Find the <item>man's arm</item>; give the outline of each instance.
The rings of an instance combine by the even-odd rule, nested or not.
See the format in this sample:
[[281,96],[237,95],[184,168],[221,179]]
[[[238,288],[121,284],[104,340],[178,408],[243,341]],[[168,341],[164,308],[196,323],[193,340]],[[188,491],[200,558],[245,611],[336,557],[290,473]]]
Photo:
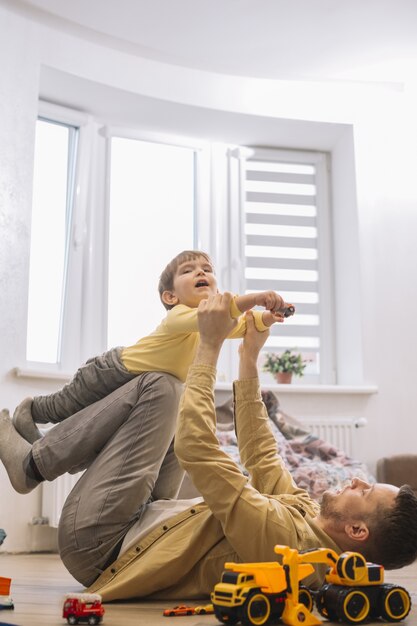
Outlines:
[[[304,520],[293,506],[292,499],[289,507],[278,498],[264,495],[254,488],[229,455],[220,447],[216,434],[216,422],[214,402],[215,367],[220,349],[226,334],[233,326],[229,308],[230,294],[220,294],[199,305],[200,345],[194,362],[189,371],[180,405],[175,438],[175,451],[181,465],[189,474],[194,484],[221,525],[228,541],[243,561],[270,560],[275,558],[273,547],[277,542],[297,548],[311,546],[301,542],[293,520]],[[248,360],[246,373],[250,374],[252,365]],[[310,532],[306,527],[303,537]]]
[[294,482],[290,473],[278,453],[276,440],[271,430],[269,417],[261,397],[258,375],[258,359],[260,351],[269,335],[268,331],[260,333],[255,328],[252,313],[247,312],[247,332],[239,348],[239,379],[234,385],[236,430],[241,460],[251,476],[251,481],[254,487],[262,493],[270,495],[293,494],[311,500],[304,490],[298,488]]
[[180,404],[175,437],[175,452],[181,465],[189,474],[194,484],[216,517],[226,523],[228,512],[239,498],[248,481],[234,461],[221,449],[216,434],[216,417],[214,401],[214,390],[217,360],[224,340],[231,333],[237,322],[231,317],[230,308],[232,297],[230,293],[213,295],[207,300],[200,302],[198,309],[200,337],[200,342],[192,365],[189,370]]

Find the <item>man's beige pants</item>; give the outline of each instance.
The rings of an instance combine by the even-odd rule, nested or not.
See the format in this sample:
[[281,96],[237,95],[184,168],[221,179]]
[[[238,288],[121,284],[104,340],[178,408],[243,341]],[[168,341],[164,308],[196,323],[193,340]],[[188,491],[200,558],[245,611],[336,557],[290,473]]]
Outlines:
[[176,498],[184,476],[173,451],[173,441],[182,383],[169,374],[152,372],[139,375],[106,397],[87,407],[53,427],[44,437],[34,443],[32,453],[39,470],[46,480],[52,480],[65,473],[86,469],[66,500],[61,516],[58,533],[59,551],[65,565],[72,575],[86,586],[90,585],[117,556],[125,534],[139,517],[141,508],[148,500]]

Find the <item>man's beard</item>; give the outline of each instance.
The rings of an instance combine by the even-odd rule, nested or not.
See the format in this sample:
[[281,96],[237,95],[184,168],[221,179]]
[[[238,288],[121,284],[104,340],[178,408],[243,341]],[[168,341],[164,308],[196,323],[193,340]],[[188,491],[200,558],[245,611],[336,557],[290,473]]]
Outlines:
[[339,521],[343,521],[344,517],[341,512],[338,511],[335,506],[335,494],[331,492],[325,491],[322,496],[320,512],[320,518],[330,520],[341,522]]

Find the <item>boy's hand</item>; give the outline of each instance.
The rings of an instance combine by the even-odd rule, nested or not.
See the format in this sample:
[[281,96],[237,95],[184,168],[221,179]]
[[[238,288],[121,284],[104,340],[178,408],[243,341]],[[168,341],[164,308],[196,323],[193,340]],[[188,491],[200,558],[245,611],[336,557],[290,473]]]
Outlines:
[[274,313],[281,313],[283,317],[287,317],[293,314],[295,310],[293,305],[286,303],[281,296],[277,293],[273,291],[264,291],[266,292],[261,292],[255,295],[255,301],[256,305],[261,306],[270,311]]
[[269,335],[269,329],[261,332],[256,329],[254,321],[254,317],[252,311],[248,311],[246,314],[246,332],[242,342],[239,347],[239,355],[240,359],[239,366],[239,379],[243,379],[256,378],[258,375],[258,369],[257,362],[259,354]]

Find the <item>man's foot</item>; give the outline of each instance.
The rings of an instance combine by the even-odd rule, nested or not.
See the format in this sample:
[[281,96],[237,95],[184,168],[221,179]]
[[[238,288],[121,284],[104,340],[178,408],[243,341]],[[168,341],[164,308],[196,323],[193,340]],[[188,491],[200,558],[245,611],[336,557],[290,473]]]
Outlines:
[[5,467],[12,485],[17,492],[23,494],[28,493],[34,489],[40,482],[29,477],[26,472],[26,468],[32,447],[15,429],[8,411],[5,409],[0,412],[0,458]]
[[41,433],[33,420],[31,409],[33,398],[28,397],[19,404],[15,411],[12,419],[13,425],[17,432],[29,443],[33,443],[42,437]]

